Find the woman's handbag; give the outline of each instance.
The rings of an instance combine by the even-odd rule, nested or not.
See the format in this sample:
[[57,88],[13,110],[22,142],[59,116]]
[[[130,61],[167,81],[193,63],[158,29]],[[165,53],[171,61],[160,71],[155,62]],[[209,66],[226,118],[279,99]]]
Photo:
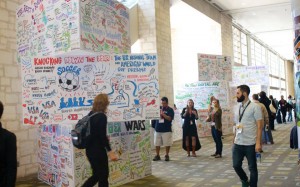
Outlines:
[[269,107],[271,111],[271,112],[276,114],[276,110],[272,103],[272,99],[271,101],[271,105],[270,103]]

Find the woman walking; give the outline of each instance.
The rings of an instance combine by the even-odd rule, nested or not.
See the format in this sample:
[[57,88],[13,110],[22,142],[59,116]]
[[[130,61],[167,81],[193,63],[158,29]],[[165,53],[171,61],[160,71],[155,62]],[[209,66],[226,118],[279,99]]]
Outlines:
[[95,97],[93,104],[92,110],[89,115],[96,113],[98,113],[91,118],[90,129],[91,133],[89,142],[86,149],[86,155],[90,163],[93,172],[91,177],[84,183],[82,187],[91,187],[98,183],[99,187],[109,187],[108,180],[109,174],[108,159],[108,155],[112,161],[116,161],[117,157],[115,153],[111,150],[107,136],[107,119],[106,112],[109,102],[107,94],[100,94]]

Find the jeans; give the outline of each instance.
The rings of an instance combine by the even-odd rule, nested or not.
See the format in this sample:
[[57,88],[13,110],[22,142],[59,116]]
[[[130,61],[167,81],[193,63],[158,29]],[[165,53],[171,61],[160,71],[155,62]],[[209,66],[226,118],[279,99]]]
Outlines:
[[281,110],[283,109],[280,110],[282,114],[282,122],[285,123],[286,123],[286,110]]
[[265,127],[266,129],[266,124],[265,124],[263,129],[262,136],[262,142],[265,143],[269,142],[273,143],[273,139],[272,134],[270,127],[269,127],[268,131],[266,131]]
[[250,173],[250,187],[257,187],[258,177],[257,163],[256,158],[255,145],[248,145],[250,146],[240,145],[234,144],[232,149],[232,153],[233,167],[235,171],[242,181],[248,181],[248,178],[245,172],[242,167],[242,162],[243,164],[244,157],[246,157],[248,161],[248,166]]
[[289,112],[288,110],[288,120],[286,121],[290,122],[288,121],[292,122],[293,121],[292,116],[292,110],[291,108]]
[[222,132],[221,132],[218,130],[217,130],[215,126],[212,126],[211,128],[211,132],[214,140],[216,144],[216,150],[215,154],[223,155],[222,154],[222,150],[223,146],[221,136],[222,138]]

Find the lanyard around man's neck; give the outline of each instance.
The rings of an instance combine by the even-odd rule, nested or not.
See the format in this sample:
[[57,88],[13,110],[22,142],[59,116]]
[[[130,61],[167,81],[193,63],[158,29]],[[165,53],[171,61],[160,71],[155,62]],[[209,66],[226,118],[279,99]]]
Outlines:
[[240,109],[242,108],[242,104],[240,107],[239,112],[239,121],[240,123],[246,109],[251,102],[250,99],[247,105],[246,105],[242,113],[241,115],[240,113]]

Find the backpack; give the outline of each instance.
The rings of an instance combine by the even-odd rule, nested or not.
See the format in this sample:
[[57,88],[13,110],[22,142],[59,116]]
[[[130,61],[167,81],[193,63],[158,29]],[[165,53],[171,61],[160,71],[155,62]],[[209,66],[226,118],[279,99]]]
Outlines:
[[89,116],[89,115],[84,116],[83,118],[79,120],[75,126],[76,127],[72,130],[71,131],[72,142],[74,146],[75,147],[79,149],[84,149],[87,147],[90,137],[90,119],[97,114],[99,113],[97,112],[93,114]]

